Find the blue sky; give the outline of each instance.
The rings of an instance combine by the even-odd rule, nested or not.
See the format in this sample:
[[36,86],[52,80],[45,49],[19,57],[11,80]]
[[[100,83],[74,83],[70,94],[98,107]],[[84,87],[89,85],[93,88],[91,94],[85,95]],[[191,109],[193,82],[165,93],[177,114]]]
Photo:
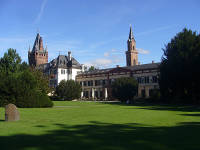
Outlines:
[[101,68],[113,67],[117,65],[125,66],[125,52],[127,49],[127,42],[130,24],[132,24],[133,32],[136,42],[136,46],[139,51],[139,62],[142,64],[149,63],[153,60],[159,62],[163,53],[162,49],[170,40],[174,36],[185,27],[193,30],[199,33],[200,29],[200,0],[143,0],[139,1],[133,0],[75,0],[71,1],[67,0],[0,0],[0,56],[1,58],[8,48],[15,48],[22,58],[22,60],[27,61],[27,55],[29,44],[32,48],[38,28],[42,37],[43,37],[44,45],[47,44],[49,55],[49,61],[58,56],[59,53],[65,55],[69,49],[72,51],[72,56],[76,58],[81,64],[95,65]]

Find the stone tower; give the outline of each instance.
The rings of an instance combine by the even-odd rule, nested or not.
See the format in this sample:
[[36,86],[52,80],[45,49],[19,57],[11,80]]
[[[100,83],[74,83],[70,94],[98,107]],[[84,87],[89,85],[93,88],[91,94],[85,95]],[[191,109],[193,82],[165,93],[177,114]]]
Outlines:
[[38,32],[33,46],[32,51],[31,50],[29,46],[28,56],[29,64],[30,66],[34,66],[34,67],[39,65],[42,64],[48,63],[48,55],[47,46],[44,50],[43,43],[43,42],[42,38]]
[[128,50],[126,52],[126,62],[127,66],[133,66],[138,65],[138,51],[136,49],[136,44],[135,40],[133,36],[132,27],[130,26],[129,38],[128,38],[127,42]]

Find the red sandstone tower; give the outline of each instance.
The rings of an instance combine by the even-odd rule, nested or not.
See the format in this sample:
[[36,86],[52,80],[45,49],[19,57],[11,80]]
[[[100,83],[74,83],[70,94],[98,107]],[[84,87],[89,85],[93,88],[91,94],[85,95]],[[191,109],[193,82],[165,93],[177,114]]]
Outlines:
[[129,37],[127,41],[128,50],[126,52],[126,62],[127,66],[133,66],[138,65],[138,51],[136,49],[136,44],[133,34],[131,25],[130,28]]
[[33,46],[33,48],[31,52],[30,48],[29,46],[28,56],[29,64],[30,66],[34,66],[34,67],[39,65],[42,64],[48,63],[48,55],[47,46],[44,50],[43,43],[43,42],[42,38],[38,32]]

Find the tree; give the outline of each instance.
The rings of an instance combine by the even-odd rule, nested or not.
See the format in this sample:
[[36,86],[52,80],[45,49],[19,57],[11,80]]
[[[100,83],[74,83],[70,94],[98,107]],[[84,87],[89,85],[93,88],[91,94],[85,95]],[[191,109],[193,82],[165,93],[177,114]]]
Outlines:
[[90,66],[91,67],[87,70],[89,71],[93,71],[98,69],[94,66]]
[[6,54],[5,52],[3,58],[0,59],[0,72],[2,73],[6,73],[7,76],[8,74],[17,72],[20,68],[21,60],[20,56],[18,55],[15,49],[9,48]]
[[126,78],[119,78],[114,81],[111,86],[112,90],[112,96],[115,98],[120,100],[121,101],[126,101],[128,100],[133,101],[134,99],[134,97],[137,93],[138,88],[138,84],[136,80],[132,77],[128,77]]
[[73,80],[62,80],[56,88],[56,91],[55,92],[59,98],[60,97],[63,100],[71,100],[80,98],[81,94],[81,85],[77,82]]
[[43,74],[37,70],[31,69],[25,62],[21,63],[21,59],[14,49],[8,49],[8,52],[4,54],[4,55],[0,60],[0,78],[3,79],[0,83],[0,106],[3,106],[9,103],[13,103],[19,107],[52,107],[53,105],[52,100],[51,102],[47,95],[48,89],[48,82],[47,78],[43,77]]
[[163,97],[169,101],[173,100],[174,99],[189,103],[197,102],[200,98],[200,94],[199,90],[200,80],[199,81],[200,73],[199,69],[200,63],[200,35],[197,35],[197,33],[187,29],[183,29],[183,31],[179,33],[173,38],[171,40],[165,47],[164,50],[163,48],[164,53],[160,67],[160,81],[159,81],[162,97]]

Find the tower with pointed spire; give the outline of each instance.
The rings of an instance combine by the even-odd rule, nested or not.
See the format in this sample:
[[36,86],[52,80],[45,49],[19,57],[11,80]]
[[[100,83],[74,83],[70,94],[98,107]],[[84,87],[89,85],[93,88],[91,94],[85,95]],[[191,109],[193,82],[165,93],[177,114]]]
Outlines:
[[130,24],[130,28],[129,37],[127,41],[127,45],[128,49],[126,52],[126,65],[129,66],[133,66],[138,65],[138,51],[136,49],[136,42],[134,38],[132,30],[132,26]]
[[30,66],[34,66],[35,67],[41,65],[39,64],[44,64],[48,63],[48,53],[47,46],[46,46],[45,50],[43,46],[43,42],[42,38],[38,32],[32,49],[32,51],[29,46],[28,56],[29,64]]

